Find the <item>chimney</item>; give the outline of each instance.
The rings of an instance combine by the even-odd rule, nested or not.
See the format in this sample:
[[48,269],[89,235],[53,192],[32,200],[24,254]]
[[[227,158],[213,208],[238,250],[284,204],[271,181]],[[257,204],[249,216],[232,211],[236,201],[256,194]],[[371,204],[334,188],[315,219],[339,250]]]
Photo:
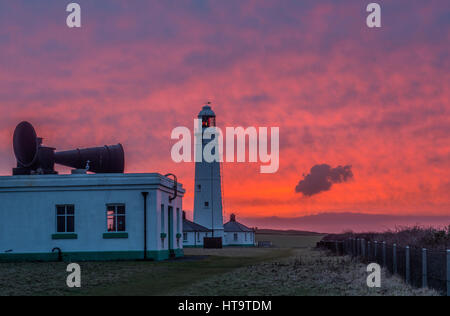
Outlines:
[[230,217],[230,222],[235,222],[236,220],[236,215],[235,214],[231,214]]
[[182,213],[182,219],[185,220],[186,220],[186,213],[184,210]]

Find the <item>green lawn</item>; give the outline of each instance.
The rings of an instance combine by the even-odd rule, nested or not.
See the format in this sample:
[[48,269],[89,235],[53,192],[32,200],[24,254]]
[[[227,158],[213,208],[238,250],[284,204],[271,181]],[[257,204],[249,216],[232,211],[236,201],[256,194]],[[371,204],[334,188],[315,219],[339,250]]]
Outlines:
[[74,294],[91,295],[168,295],[179,292],[196,282],[202,281],[218,275],[221,275],[239,268],[245,267],[273,260],[287,257],[291,254],[291,250],[287,249],[276,249],[254,256],[210,256],[206,258],[196,258],[196,257],[172,261],[149,263],[141,263],[143,270],[120,282],[104,286],[96,287],[85,290],[80,290],[74,291]]
[[60,262],[40,263],[0,263],[0,296],[9,295],[167,295],[200,281],[244,267],[289,256],[292,253],[290,249],[225,248],[218,250],[186,249],[186,258],[172,261],[154,262],[133,261],[111,262],[80,262],[82,287],[78,289],[69,289],[66,285],[66,278],[68,274],[66,270],[67,263]]

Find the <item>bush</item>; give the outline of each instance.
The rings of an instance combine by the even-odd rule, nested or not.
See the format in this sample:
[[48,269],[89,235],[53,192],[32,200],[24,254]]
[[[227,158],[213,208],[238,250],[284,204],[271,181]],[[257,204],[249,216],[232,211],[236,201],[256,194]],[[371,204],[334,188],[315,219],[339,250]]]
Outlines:
[[369,241],[377,241],[381,242],[384,241],[391,245],[395,243],[399,246],[408,246],[442,250],[450,248],[450,225],[444,228],[438,228],[418,226],[417,225],[412,227],[398,227],[394,230],[389,230],[383,233],[357,233],[347,232],[337,235],[331,235],[327,236],[327,239],[342,240],[349,238],[363,238]]

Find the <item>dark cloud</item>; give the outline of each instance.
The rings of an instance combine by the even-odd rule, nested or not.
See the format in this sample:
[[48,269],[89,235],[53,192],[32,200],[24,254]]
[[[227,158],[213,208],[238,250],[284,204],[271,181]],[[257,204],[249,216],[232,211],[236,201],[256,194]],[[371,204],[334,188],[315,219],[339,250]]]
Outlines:
[[326,164],[320,164],[312,167],[308,175],[304,175],[304,179],[299,182],[295,189],[297,193],[301,193],[305,196],[311,196],[317,194],[321,192],[330,190],[333,184],[345,182],[353,178],[353,174],[350,165],[344,166],[340,166],[333,168]]

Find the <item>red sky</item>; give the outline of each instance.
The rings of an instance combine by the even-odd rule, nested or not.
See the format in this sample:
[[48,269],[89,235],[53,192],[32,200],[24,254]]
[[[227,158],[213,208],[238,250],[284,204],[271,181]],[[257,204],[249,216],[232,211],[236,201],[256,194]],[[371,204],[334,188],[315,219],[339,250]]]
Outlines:
[[[360,1],[197,1],[78,1],[82,8],[82,29],[70,29],[65,26],[65,4],[51,1],[9,1],[0,5],[0,174],[9,175],[14,164],[11,142],[15,125],[24,119],[32,122],[47,145],[55,146],[59,150],[121,142],[126,147],[126,172],[174,172],[187,190],[183,207],[192,210],[194,164],[174,164],[170,157],[172,128],[179,126],[193,127],[193,120],[206,101],[212,101],[219,126],[280,126],[280,168],[277,174],[259,174],[259,164],[224,164],[225,214],[235,212],[243,217],[294,217],[328,212],[354,212],[401,215],[450,215],[450,65],[449,52],[450,32],[450,6],[448,1],[379,1],[382,7],[382,29],[368,29],[365,24],[365,4]],[[351,165],[355,178],[347,183],[336,184],[328,191],[309,197],[294,192],[296,185],[313,166],[322,163],[332,166]]]

